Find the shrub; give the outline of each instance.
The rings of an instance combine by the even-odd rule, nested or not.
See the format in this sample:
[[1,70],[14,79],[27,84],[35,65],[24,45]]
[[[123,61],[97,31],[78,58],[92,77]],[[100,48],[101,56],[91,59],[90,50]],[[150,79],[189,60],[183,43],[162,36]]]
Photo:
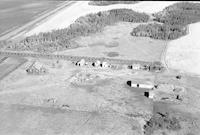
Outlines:
[[149,121],[148,120],[145,126],[144,124],[144,127],[145,135],[149,135],[154,134],[152,133],[156,130],[162,129],[173,130],[177,130],[181,129],[181,127],[179,121],[176,117],[170,116],[169,113],[163,114],[159,112],[158,112],[156,113],[155,113]]
[[170,40],[178,38],[186,34],[187,31],[185,27],[178,25],[174,26],[172,25],[168,25],[155,23],[152,23],[148,24],[142,24],[133,29],[133,31],[131,33],[132,36],[136,36],[149,37],[155,39],[166,40]]

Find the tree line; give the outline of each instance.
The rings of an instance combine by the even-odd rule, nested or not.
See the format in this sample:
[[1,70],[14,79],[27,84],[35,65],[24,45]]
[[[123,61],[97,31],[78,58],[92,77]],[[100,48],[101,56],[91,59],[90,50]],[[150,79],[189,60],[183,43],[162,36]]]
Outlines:
[[152,15],[156,18],[154,20],[165,24],[174,25],[182,25],[182,26],[197,22],[200,20],[200,3],[193,3],[187,2],[184,2],[180,3],[176,3],[170,6],[169,6],[162,11],[154,14]]
[[140,25],[138,27],[134,28],[132,32],[131,33],[132,36],[144,36],[149,37],[155,39],[171,40],[176,39],[186,34],[187,30],[187,25],[193,23],[200,21],[200,4],[198,3],[180,2],[182,3],[177,3],[167,7],[164,10],[157,13],[153,14],[154,19],[154,22],[159,22],[159,23]]
[[148,24],[142,24],[133,29],[133,31],[131,33],[132,36],[136,36],[149,37],[154,39],[165,40],[171,40],[176,39],[184,35],[186,35],[187,31],[186,27],[178,26],[167,25],[163,24],[155,23],[152,23]]
[[72,24],[67,28],[62,29],[54,30],[51,32],[43,32],[36,35],[31,36],[27,37],[19,42],[10,45],[7,49],[22,50],[28,50],[44,52],[52,52],[65,49],[67,48],[71,48],[78,47],[78,45],[74,42],[71,40],[73,39],[80,36],[86,36],[92,33],[94,33],[102,31],[105,26],[113,24],[117,22],[123,21],[124,22],[137,22],[135,23],[143,22],[147,22],[149,19],[149,15],[148,15],[144,13],[139,13],[134,11],[130,9],[114,9],[112,10],[99,12],[97,13],[89,14],[85,16],[79,18]]

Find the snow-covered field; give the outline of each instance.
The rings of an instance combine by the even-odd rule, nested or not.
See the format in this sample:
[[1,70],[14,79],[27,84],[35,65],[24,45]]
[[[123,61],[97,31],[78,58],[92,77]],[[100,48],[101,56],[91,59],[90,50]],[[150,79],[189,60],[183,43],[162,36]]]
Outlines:
[[27,33],[25,35],[27,36],[40,33],[41,32],[48,32],[56,29],[60,29],[68,27],[71,24],[78,18],[87,14],[91,13],[95,13],[101,11],[123,8],[132,9],[139,12],[152,13],[157,12],[162,10],[166,7],[172,4],[176,3],[176,1],[147,1],[141,2],[134,4],[117,4],[106,6],[94,6],[88,5],[88,1],[78,1],[78,2],[71,6],[59,12],[50,18],[45,22],[39,25],[31,30]]
[[166,55],[166,60],[168,64],[169,67],[171,68],[180,70],[184,72],[192,73],[200,75],[200,36],[199,38],[200,32],[200,23],[196,23],[194,24],[190,24],[189,27],[189,34],[176,40],[172,41],[168,44],[168,47]]

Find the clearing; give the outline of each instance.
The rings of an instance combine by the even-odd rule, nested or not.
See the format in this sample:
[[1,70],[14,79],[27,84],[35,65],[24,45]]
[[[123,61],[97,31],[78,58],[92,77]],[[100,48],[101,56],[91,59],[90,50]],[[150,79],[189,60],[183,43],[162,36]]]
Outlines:
[[61,54],[79,56],[104,57],[108,58],[129,59],[145,61],[160,61],[162,52],[163,52],[166,46],[167,42],[165,41],[151,39],[147,37],[134,37],[130,35],[130,33],[134,27],[135,27],[140,24],[134,23],[121,22],[114,25],[105,27],[103,31],[99,33],[94,34],[90,34],[92,35],[86,37],[82,37],[74,39],[74,41],[80,45],[80,47],[75,49],[70,49],[65,51],[59,52],[54,53],[57,54]]
[[138,79],[146,81],[151,81],[155,78],[149,73],[134,74],[136,72],[121,70],[108,70],[75,67],[71,62],[63,61],[58,61],[59,66],[54,65],[56,61],[48,60],[37,60],[48,69],[48,74],[42,75],[28,75],[26,72],[27,67],[35,60],[31,59],[0,82],[1,90],[0,95],[1,117],[5,122],[5,124],[10,126],[0,125],[1,130],[0,133],[5,134],[13,133],[28,134],[71,134],[73,133],[78,135],[81,134],[120,134],[142,134],[141,126],[145,122],[142,120],[150,118],[152,110],[152,102],[143,96],[143,91],[131,88],[126,85],[127,79]]

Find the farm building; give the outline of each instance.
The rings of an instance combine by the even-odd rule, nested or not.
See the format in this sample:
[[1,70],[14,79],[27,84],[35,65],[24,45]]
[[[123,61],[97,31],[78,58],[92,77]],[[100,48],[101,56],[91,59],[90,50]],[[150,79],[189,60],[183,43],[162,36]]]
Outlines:
[[137,70],[139,70],[141,68],[140,64],[132,64],[132,69]]
[[41,63],[37,62],[33,62],[26,71],[29,75],[30,74],[38,75],[47,73],[47,70]]
[[127,81],[127,83],[130,87],[139,88],[149,89],[153,89],[155,86],[152,84],[144,84],[138,83],[134,83],[131,81]]
[[141,68],[141,69],[146,70],[150,70],[150,66],[145,64],[146,65],[142,65]]
[[145,91],[144,93],[144,97],[145,96],[148,98],[153,99],[155,95],[154,91]]
[[109,66],[110,65],[106,62],[102,62],[101,66],[104,68],[108,68]]
[[82,59],[75,64],[78,66],[84,66],[86,62],[85,63],[85,59]]
[[177,75],[176,78],[177,79],[181,79],[181,75]]
[[137,70],[141,69],[141,65],[139,64],[131,64],[133,65],[129,65],[128,68],[129,69]]
[[149,71],[153,71],[158,72],[162,71],[164,68],[161,62],[153,62],[149,67]]
[[94,64],[95,67],[99,67],[101,63],[98,59]]

